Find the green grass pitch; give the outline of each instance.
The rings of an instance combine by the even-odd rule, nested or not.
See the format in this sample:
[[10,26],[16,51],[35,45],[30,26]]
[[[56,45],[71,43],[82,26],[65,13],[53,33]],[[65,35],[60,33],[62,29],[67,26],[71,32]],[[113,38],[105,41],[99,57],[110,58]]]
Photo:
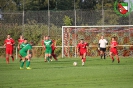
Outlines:
[[[105,60],[98,57],[87,57],[87,60],[84,67],[81,64],[81,60],[78,58],[67,58],[61,59],[60,57],[58,62],[54,61],[50,62],[51,63],[44,62],[43,58],[33,58],[31,61],[31,65],[32,69],[30,70],[25,69],[21,70],[19,68],[20,65],[19,60],[15,60],[13,63],[10,58],[10,64],[6,64],[5,61],[4,57],[0,59],[0,88],[133,88],[133,58],[129,57],[121,58],[121,61],[119,65],[116,60],[116,58],[114,63],[113,64],[110,58],[108,58]],[[77,66],[73,66],[73,62],[75,61],[79,64]]]

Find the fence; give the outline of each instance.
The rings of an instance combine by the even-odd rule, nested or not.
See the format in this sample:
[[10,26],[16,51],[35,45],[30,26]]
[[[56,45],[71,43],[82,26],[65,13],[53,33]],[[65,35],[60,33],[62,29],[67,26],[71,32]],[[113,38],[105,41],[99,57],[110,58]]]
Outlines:
[[[27,38],[30,40],[34,41],[37,46],[42,44],[40,43],[43,36],[44,35],[50,35],[51,37],[52,38],[57,40],[58,47],[59,46],[61,46],[61,42],[62,35],[61,37],[62,32],[61,28],[64,24],[63,18],[66,16],[70,17],[72,25],[73,26],[77,25],[78,26],[84,25],[88,26],[93,25],[133,25],[133,12],[128,15],[130,16],[125,17],[121,17],[114,12],[114,10],[104,10],[102,15],[102,11],[100,10],[76,10],[76,16],[74,10],[67,10],[63,11],[50,11],[50,15],[48,15],[48,11],[34,11],[16,12],[6,12],[0,13],[1,14],[0,19],[0,41],[0,46],[4,45],[3,44],[4,39],[5,39],[7,34],[10,33],[15,40],[17,46],[17,39],[18,39],[20,34],[22,34]],[[3,51],[2,49],[1,54]]]

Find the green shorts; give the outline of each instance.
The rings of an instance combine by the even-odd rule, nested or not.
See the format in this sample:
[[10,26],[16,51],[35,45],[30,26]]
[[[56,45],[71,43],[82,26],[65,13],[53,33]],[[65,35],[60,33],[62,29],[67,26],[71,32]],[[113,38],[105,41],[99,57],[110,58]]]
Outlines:
[[51,54],[52,53],[52,49],[46,49],[45,52],[45,54]]
[[24,52],[20,51],[19,53],[22,57],[26,57],[27,56],[27,52]]

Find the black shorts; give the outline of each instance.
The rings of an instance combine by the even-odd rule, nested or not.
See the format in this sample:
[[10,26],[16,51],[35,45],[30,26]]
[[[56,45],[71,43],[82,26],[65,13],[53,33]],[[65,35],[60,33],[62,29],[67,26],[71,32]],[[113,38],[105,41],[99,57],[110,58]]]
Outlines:
[[100,52],[101,51],[105,52],[106,50],[106,48],[100,48]]

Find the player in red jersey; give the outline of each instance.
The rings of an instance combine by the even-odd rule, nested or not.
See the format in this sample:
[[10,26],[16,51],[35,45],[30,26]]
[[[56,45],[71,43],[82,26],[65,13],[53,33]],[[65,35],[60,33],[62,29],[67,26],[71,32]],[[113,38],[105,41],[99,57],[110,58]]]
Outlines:
[[[54,40],[52,40],[52,47],[51,45],[52,49],[52,54],[51,54],[53,58],[57,61],[58,60],[54,51],[55,51],[56,47],[56,41]],[[51,58],[51,60],[52,60],[52,59]]]
[[112,60],[112,62],[114,62],[114,58],[113,55],[115,55],[117,60],[118,60],[118,63],[120,63],[120,60],[118,55],[117,46],[118,44],[116,40],[115,41],[115,37],[112,37],[111,41],[110,50],[110,56]]
[[[50,41],[52,41],[52,47],[51,45],[52,50],[51,59],[52,62],[52,57],[57,61],[58,60],[55,53],[56,45],[56,41],[54,39]],[[50,35],[49,38],[50,40]]]
[[9,56],[11,56],[12,60],[13,61],[14,61],[13,52],[13,47],[15,43],[14,40],[10,37],[10,33],[9,35],[8,33],[7,38],[6,40],[5,38],[4,45],[6,48],[6,62],[8,65],[9,61]]
[[88,51],[88,43],[84,42],[84,39],[82,39],[81,38],[80,43],[78,43],[77,47],[77,51],[78,55],[80,55],[82,61],[82,65],[83,67],[86,60],[86,56]]
[[[18,50],[20,50],[20,46],[24,41],[24,39],[22,35],[20,35],[20,38],[18,40]],[[19,55],[20,60],[21,62],[22,58],[20,54]]]

